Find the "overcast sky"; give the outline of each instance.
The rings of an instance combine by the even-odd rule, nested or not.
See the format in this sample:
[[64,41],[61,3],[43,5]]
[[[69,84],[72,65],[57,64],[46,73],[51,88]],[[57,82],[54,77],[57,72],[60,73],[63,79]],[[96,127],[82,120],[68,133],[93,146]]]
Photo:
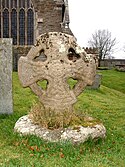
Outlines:
[[92,33],[99,29],[108,29],[112,34],[112,38],[116,38],[118,43],[117,46],[117,52],[112,56],[115,56],[115,58],[124,58],[125,60],[125,52],[122,51],[123,46],[125,43],[125,0],[68,0],[69,4],[70,23],[70,27],[72,31],[76,37],[78,42],[81,47],[86,47],[88,41],[91,37]]

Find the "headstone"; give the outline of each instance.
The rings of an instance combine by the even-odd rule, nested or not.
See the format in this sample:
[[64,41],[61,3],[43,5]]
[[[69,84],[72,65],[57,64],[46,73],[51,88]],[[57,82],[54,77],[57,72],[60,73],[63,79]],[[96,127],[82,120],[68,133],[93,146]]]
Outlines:
[[[46,109],[50,109],[58,111],[71,110],[74,103],[76,103],[77,99],[76,97],[80,94],[87,85],[91,85],[93,83],[96,73],[96,61],[93,55],[88,54],[81,48],[77,45],[74,37],[63,33],[59,33],[53,32],[55,33],[50,33],[42,35],[37,39],[37,43],[30,51],[26,57],[21,57],[19,61],[18,66],[19,77],[23,86],[28,87],[29,86],[32,90],[39,98],[41,102]],[[75,87],[71,90],[66,81],[70,78],[74,79],[78,81]],[[37,81],[47,80],[48,85],[46,90],[43,90],[38,86]],[[46,57],[45,61],[43,58],[43,53]]]
[[116,64],[115,67],[116,70],[118,71],[125,72],[125,64]]
[[101,74],[96,74],[95,79],[92,85],[90,86],[88,86],[88,88],[93,89],[98,89],[99,88],[101,84],[102,76]]
[[[53,121],[53,120],[57,119],[57,123],[60,124],[59,118],[68,119],[72,116],[73,110],[73,106],[77,101],[77,96],[81,94],[85,87],[92,84],[94,80],[96,73],[96,59],[92,54],[87,54],[82,48],[77,45],[75,37],[69,35],[64,33],[58,32],[52,32],[41,35],[37,39],[36,46],[33,46],[26,57],[20,57],[18,65],[18,70],[19,78],[24,88],[25,87],[30,87],[33,92],[38,96],[40,101],[43,105],[44,110],[34,110],[34,117],[36,118],[42,111],[45,115],[45,120],[42,114],[39,118],[41,122],[45,123],[46,116]],[[36,125],[36,122],[33,122],[33,118],[28,115],[20,118],[15,125],[15,131],[24,134],[32,134],[40,137],[46,140],[52,141],[69,140],[73,142],[83,142],[91,137],[92,139],[100,137],[104,137],[106,132],[105,128],[102,124],[97,123],[90,127],[79,126],[75,129],[72,127],[64,129],[59,129],[51,130],[45,126]],[[71,78],[77,80],[77,84],[71,89],[67,80]],[[38,82],[44,80],[48,81],[47,87],[44,91],[39,85]],[[85,118],[88,121],[93,121],[94,118],[89,117]],[[78,127],[78,131],[76,130]]]
[[1,38],[0,41],[0,114],[11,114],[13,111],[13,107],[12,90],[12,39]]

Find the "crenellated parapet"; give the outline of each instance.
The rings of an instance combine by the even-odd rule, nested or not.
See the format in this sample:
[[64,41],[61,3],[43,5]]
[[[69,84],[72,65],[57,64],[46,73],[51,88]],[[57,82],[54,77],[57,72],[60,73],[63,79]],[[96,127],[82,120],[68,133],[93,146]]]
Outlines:
[[98,55],[99,53],[98,48],[86,47],[87,48],[83,48],[86,52],[88,54],[93,54]]
[[96,62],[97,67],[98,67],[98,63],[99,53],[98,48],[93,48],[95,47],[91,48],[93,47],[88,47],[84,48],[83,46],[84,51],[88,54],[93,55],[94,58]]

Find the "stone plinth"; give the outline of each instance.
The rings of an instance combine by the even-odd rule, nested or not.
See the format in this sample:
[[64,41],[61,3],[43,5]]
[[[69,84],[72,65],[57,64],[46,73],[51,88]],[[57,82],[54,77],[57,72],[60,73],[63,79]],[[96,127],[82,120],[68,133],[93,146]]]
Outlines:
[[13,108],[12,91],[12,39],[8,39],[4,38],[3,40],[1,37],[0,42],[0,114],[10,114],[13,112]]
[[56,129],[52,130],[45,128],[42,127],[33,123],[31,119],[30,119],[28,115],[21,117],[16,123],[14,128],[16,132],[18,132],[22,135],[35,135],[40,138],[50,142],[64,142],[69,141],[74,144],[84,143],[86,141],[91,138],[92,139],[105,138],[106,130],[102,123],[97,124],[90,126],[82,127],[84,126],[71,127],[60,129]]

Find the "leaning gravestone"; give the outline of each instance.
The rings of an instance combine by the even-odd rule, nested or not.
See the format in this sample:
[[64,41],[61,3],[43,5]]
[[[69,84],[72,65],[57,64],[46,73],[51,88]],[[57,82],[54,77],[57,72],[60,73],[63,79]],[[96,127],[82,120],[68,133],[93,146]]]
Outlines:
[[[38,96],[43,108],[37,107],[34,110],[32,114],[27,115],[20,118],[15,125],[15,131],[24,134],[33,134],[38,136],[46,140],[52,141],[56,141],[69,140],[72,142],[85,142],[89,137],[93,138],[104,137],[106,131],[104,126],[100,123],[94,123],[93,126],[85,126],[79,125],[79,120],[77,125],[70,125],[66,128],[62,125],[69,120],[69,122],[73,119],[77,120],[76,115],[73,115],[73,105],[77,102],[77,97],[83,90],[87,85],[91,85],[93,83],[96,72],[96,58],[90,54],[88,55],[83,49],[78,46],[74,37],[63,33],[51,32],[50,33],[44,34],[37,38],[37,42],[35,46],[33,46],[26,57],[21,57],[19,61],[19,66],[18,71],[20,80],[24,88],[25,87],[30,87],[33,92]],[[69,78],[77,80],[77,84],[71,90],[67,82]],[[44,91],[37,83],[44,80],[48,81],[47,87]],[[91,122],[89,125],[93,122],[93,118],[89,117],[83,118]],[[51,120],[47,125],[46,122],[47,117],[49,117],[47,121]],[[52,125],[55,118],[56,120],[56,124]]]
[[10,114],[13,112],[13,108],[12,91],[12,39],[1,38],[0,41],[0,114]]
[[101,74],[96,74],[93,84],[90,86],[88,86],[88,88],[93,89],[98,89],[99,88],[101,84],[102,76]]

